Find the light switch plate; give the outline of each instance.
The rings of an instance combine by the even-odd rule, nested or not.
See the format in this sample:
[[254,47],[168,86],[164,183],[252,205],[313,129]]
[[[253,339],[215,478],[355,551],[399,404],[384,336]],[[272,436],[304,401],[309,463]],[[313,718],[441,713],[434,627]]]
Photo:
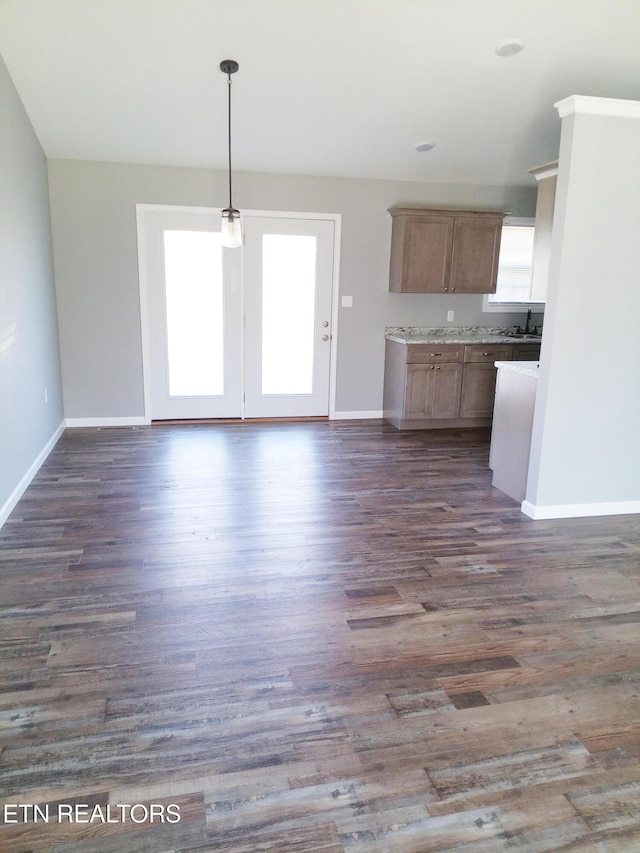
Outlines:
[[341,306],[344,308],[351,308],[353,305],[353,296],[349,295],[343,295],[341,298]]

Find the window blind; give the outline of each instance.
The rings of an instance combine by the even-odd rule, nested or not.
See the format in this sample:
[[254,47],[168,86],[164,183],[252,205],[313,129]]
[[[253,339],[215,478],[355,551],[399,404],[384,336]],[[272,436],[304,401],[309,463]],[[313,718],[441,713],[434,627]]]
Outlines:
[[533,255],[534,226],[515,226],[504,226],[502,230],[496,293],[489,295],[489,303],[520,302],[528,302],[530,298]]

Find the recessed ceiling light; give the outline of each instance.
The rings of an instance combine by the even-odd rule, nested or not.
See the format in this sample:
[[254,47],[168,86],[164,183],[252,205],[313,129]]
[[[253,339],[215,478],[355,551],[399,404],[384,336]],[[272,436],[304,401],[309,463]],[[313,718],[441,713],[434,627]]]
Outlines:
[[523,41],[518,39],[509,39],[504,41],[496,47],[495,51],[497,55],[504,57],[512,56],[518,53],[523,49],[524,45]]
[[415,145],[415,150],[420,152],[424,152],[432,150],[435,146],[435,143],[431,142],[420,142]]

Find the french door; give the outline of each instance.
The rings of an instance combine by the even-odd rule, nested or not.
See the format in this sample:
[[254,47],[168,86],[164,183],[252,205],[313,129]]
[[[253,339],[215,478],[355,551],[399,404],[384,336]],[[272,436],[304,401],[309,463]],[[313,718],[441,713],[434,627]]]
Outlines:
[[240,249],[224,249],[220,240],[219,213],[208,209],[171,209],[142,205],[138,206],[138,228],[145,379],[145,406],[148,420],[212,418],[314,416],[329,414],[332,294],[336,218],[250,214],[244,215],[245,245]]
[[247,217],[245,221],[244,284],[245,343],[244,348],[245,372],[245,417],[274,417],[328,415],[329,393],[334,222],[326,220]]
[[145,391],[147,415],[151,419],[233,418],[241,416],[241,386],[242,340],[237,330],[242,316],[241,259],[230,250],[222,249],[219,220],[214,211],[204,210],[190,211],[146,208],[139,212],[139,249],[141,265],[141,293],[145,363]]

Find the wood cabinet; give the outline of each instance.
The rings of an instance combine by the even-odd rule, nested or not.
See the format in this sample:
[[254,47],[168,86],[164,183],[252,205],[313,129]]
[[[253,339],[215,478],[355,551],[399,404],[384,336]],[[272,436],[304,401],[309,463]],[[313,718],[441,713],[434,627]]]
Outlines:
[[405,394],[404,419],[429,419],[454,418],[458,416],[463,365],[454,363],[442,364],[407,364]]
[[404,385],[401,403],[401,418],[410,420],[437,419],[449,419],[458,417],[463,365],[464,349],[463,345],[451,345],[445,346],[426,344],[416,344],[406,348],[406,352],[401,356]]
[[495,293],[503,214],[499,212],[436,210],[401,208],[391,208],[392,228],[389,289],[393,292],[416,293]]
[[541,347],[540,343],[532,343],[528,344],[521,344],[514,348],[513,360],[522,361],[538,361],[540,356],[540,351]]
[[492,418],[497,371],[494,365],[496,361],[524,360],[538,360],[540,343],[487,344],[408,344],[386,339],[383,409],[385,419],[400,429],[489,426]]
[[493,364],[498,360],[511,360],[514,348],[510,345],[471,345],[465,346],[464,361],[464,373],[461,391],[460,412],[460,418],[487,418],[492,416],[493,410],[497,370]]

